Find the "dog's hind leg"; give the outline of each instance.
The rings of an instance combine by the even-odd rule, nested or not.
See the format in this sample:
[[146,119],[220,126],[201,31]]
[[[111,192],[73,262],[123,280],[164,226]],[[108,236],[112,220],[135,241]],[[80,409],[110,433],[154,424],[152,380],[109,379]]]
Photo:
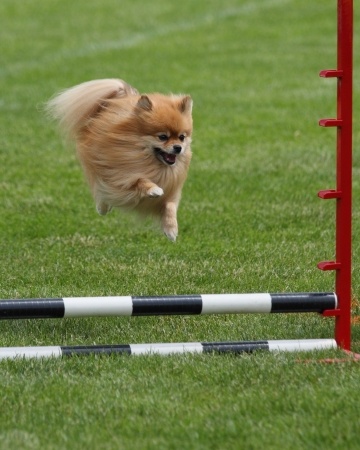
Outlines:
[[104,200],[104,197],[101,191],[101,187],[100,187],[99,183],[95,183],[94,185],[93,183],[93,196],[95,201],[96,207],[97,212],[101,215],[105,215],[111,211],[112,207],[109,203]]
[[96,206],[97,212],[101,215],[105,215],[109,212],[111,211],[112,207],[106,203],[102,201],[97,201]]

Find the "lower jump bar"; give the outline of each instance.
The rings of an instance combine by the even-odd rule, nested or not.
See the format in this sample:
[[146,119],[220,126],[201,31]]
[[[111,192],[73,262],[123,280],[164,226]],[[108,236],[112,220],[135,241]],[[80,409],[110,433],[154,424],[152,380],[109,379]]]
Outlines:
[[255,351],[262,350],[271,352],[284,351],[307,351],[333,349],[338,348],[335,339],[310,339],[308,340],[277,340],[233,342],[197,343],[164,343],[142,344],[116,345],[72,346],[74,347],[65,346],[23,347],[6,347],[0,348],[0,359],[45,358],[53,357],[58,358],[65,356],[78,356],[96,354],[106,355],[117,354],[140,355],[158,354],[163,355],[191,353],[232,353],[236,354],[245,353],[251,353]]
[[147,297],[122,296],[106,297],[77,297],[38,299],[14,299],[0,300],[0,319],[21,319],[108,316],[138,316],[161,315],[225,314],[240,313],[287,313],[316,312],[321,313],[326,310],[332,310],[337,308],[337,298],[335,293],[323,293],[286,293],[276,294],[272,293],[230,294],[212,294],[190,295]]

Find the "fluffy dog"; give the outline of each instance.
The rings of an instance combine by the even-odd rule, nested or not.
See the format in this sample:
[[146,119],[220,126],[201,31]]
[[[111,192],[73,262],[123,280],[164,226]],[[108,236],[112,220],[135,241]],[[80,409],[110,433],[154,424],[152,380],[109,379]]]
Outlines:
[[171,241],[175,241],[178,234],[177,213],[183,185],[186,179],[191,159],[192,111],[192,98],[186,95],[139,94],[137,90],[120,79],[102,79],[83,83],[60,93],[48,102],[47,109],[51,116],[58,121],[68,137],[75,141],[77,154],[89,183],[99,214],[106,215],[113,207],[136,211],[143,215],[151,215],[159,218],[163,232]]

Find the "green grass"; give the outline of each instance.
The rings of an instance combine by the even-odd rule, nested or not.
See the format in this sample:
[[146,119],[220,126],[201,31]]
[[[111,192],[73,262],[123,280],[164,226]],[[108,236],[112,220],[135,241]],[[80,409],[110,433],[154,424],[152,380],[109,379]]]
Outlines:
[[[207,0],[174,2],[155,0],[150,2],[103,0],[1,1],[0,6],[0,39],[2,44],[0,72],[0,271],[0,298],[126,295],[164,295],[194,293],[332,291],[335,276],[316,270],[317,261],[334,258],[334,203],[319,201],[317,191],[335,186],[335,132],[317,127],[318,118],[335,116],[336,81],[319,79],[318,71],[336,66],[336,4],[328,1],[274,0]],[[311,354],[259,354],[241,356],[193,355],[162,357],[99,357],[1,362],[0,449],[358,449],[359,364],[326,365],[317,362],[323,358],[344,356],[336,351]],[[180,236],[175,245],[167,241],[150,221],[138,224],[134,218],[118,212],[98,217],[74,154],[65,148],[54,126],[45,119],[41,106],[57,90],[100,77],[121,77],[143,92],[189,92],[194,100],[194,157],[179,213]],[[325,338],[333,336],[333,320],[313,315],[252,315],[243,316],[102,318],[0,322],[0,346],[57,345],[271,339]],[[354,316],[360,313],[356,304],[360,289],[359,263],[360,157],[354,151]],[[359,52],[355,49],[354,124],[359,122]],[[353,350],[360,351],[360,327],[353,326]],[[354,148],[359,147],[360,133],[354,126]]]

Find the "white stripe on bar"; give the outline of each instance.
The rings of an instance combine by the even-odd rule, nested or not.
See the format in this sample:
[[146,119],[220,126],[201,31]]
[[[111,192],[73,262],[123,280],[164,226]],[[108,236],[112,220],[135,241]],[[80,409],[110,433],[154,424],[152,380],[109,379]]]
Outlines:
[[44,347],[38,346],[40,347],[4,347],[0,348],[0,359],[13,359],[20,358],[18,359],[24,358],[29,359],[27,358],[58,357],[62,356],[61,346],[42,346]]
[[306,351],[337,348],[336,340],[332,339],[305,339],[303,340],[268,340],[269,351]]
[[195,353],[203,353],[203,346],[199,343],[193,343],[166,343],[144,344],[130,344],[131,352],[132,355],[149,354],[160,354],[165,355],[175,353],[184,353],[188,352]]
[[122,315],[131,316],[132,312],[132,296],[115,296],[113,297],[85,297],[65,298],[63,299],[65,307],[64,317],[98,316],[115,316]]
[[201,295],[203,304],[202,310],[201,314],[230,313],[271,313],[272,301],[270,293],[259,293],[257,294],[207,294]]

